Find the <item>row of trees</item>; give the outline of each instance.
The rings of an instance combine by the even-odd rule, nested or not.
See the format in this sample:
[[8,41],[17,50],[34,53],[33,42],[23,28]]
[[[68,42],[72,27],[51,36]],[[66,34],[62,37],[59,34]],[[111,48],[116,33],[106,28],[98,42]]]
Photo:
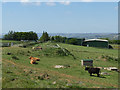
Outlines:
[[120,40],[111,40],[108,38],[100,38],[98,39],[103,39],[108,40],[110,44],[120,44]]
[[70,38],[59,36],[49,36],[47,32],[43,32],[43,33],[40,39],[39,40],[39,41],[44,42],[48,41],[49,40],[53,42],[58,42],[71,44],[76,45],[82,45],[82,41],[86,39],[80,39],[74,38]]
[[50,38],[48,34],[48,33],[43,31],[43,33],[40,39],[39,40],[39,41],[44,42],[48,41],[49,39],[50,41]]
[[[48,41],[48,40],[56,42],[66,43],[76,45],[82,45],[82,42],[86,39],[84,38],[80,39],[74,38],[68,38],[60,36],[49,36],[47,32],[43,32],[42,36],[39,40],[42,42]],[[120,40],[111,40],[107,38],[100,38],[98,39],[103,39],[108,40],[110,44],[120,44]]]
[[38,40],[38,37],[36,33],[31,31],[29,32],[19,32],[9,31],[8,34],[4,35],[4,38],[2,39],[9,40],[18,40],[16,41],[25,40]]
[[120,40],[109,40],[109,43],[112,44],[120,44]]
[[[76,45],[82,45],[82,42],[86,39],[82,38],[84,39],[71,38],[68,38],[60,36],[49,36],[48,33],[43,31],[43,33],[39,40],[41,42],[45,42],[51,40],[49,41],[57,42],[66,43]],[[19,32],[9,31],[8,34],[4,35],[4,38],[2,39],[9,40],[18,40],[16,41],[25,40],[36,40],[34,41],[38,40],[38,37],[36,33],[32,31],[28,32]],[[107,38],[101,38],[99,39],[104,39],[108,40],[110,44],[120,44],[120,40],[111,40]]]

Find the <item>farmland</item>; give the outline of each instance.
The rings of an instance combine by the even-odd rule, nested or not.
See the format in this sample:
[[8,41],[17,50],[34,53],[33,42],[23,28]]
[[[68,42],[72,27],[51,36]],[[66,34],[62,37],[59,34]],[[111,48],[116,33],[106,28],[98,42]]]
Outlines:
[[[94,68],[95,67],[118,67],[118,50],[116,49],[105,49],[89,47],[78,46],[74,45],[59,43],[45,42],[47,43],[39,43],[27,46],[26,48],[22,47],[13,46],[11,47],[3,47],[2,50],[2,88],[117,88],[118,86],[118,72],[114,71],[110,71],[102,69],[101,68],[101,72],[106,72],[110,74],[108,75],[101,75],[100,77],[96,77],[95,73],[94,76],[90,76],[88,72],[84,70],[84,68],[81,64],[81,60],[84,59],[93,59]],[[31,66],[29,57],[32,56],[40,58],[40,61],[38,61],[38,64],[34,64],[32,65]],[[71,67],[63,68],[54,68],[55,65],[60,65],[69,66]],[[32,47],[36,47],[38,46],[42,47],[42,50],[32,50]],[[59,48],[57,47],[57,43],[61,47]],[[65,52],[63,50],[64,48]],[[10,53],[10,55],[7,54]]]

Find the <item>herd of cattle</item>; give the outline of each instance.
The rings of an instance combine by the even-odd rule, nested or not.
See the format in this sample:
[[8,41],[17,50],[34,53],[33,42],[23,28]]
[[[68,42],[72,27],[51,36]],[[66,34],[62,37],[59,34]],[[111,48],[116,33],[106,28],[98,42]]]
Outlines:
[[[97,74],[98,78],[100,76],[99,71],[100,73],[100,68],[87,67],[85,67],[85,71],[86,69],[89,73],[91,77],[92,75],[93,74]],[[36,61],[40,61],[40,59],[36,57],[30,56],[29,58],[30,60],[31,65],[32,64],[36,64]]]

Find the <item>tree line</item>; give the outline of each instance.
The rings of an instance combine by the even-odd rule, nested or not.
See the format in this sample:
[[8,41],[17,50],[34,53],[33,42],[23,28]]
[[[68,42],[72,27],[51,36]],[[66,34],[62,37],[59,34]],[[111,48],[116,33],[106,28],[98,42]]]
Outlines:
[[[58,42],[70,44],[77,45],[82,45],[82,42],[86,39],[84,38],[79,39],[75,38],[70,38],[59,36],[49,36],[47,32],[43,32],[43,33],[40,39],[38,40],[42,42],[49,41],[49,40],[53,42]],[[103,39],[108,40],[109,44],[120,44],[120,40],[111,40],[107,38],[100,38],[98,39]]]
[[36,40],[34,41],[38,40],[38,37],[36,33],[32,31],[28,32],[19,32],[9,31],[7,35],[6,33],[3,38],[5,40],[18,40],[16,41],[25,40]]
[[43,32],[43,33],[40,39],[38,40],[41,42],[51,41],[54,42],[58,42],[70,44],[77,45],[82,45],[82,43],[85,39],[84,38],[80,39],[74,38],[69,38],[56,35],[57,36],[49,36],[47,32]]
[[[41,42],[51,41],[54,42],[58,42],[70,44],[77,45],[82,45],[82,42],[86,39],[84,38],[79,39],[75,38],[69,38],[56,35],[58,36],[49,36],[49,34],[48,33],[43,31],[43,33],[41,37],[40,38],[39,40],[38,37],[36,33],[32,31],[28,32],[19,32],[9,31],[8,34],[4,35],[4,38],[2,39],[9,40],[18,40],[16,41],[25,40],[35,40],[36,41],[37,40]],[[109,41],[109,44],[120,44],[120,40],[111,40],[107,38],[98,38],[100,39],[104,39]]]
[[98,39],[103,39],[108,40],[109,44],[120,44],[120,40],[119,39],[117,40],[111,40],[108,38],[100,38]]

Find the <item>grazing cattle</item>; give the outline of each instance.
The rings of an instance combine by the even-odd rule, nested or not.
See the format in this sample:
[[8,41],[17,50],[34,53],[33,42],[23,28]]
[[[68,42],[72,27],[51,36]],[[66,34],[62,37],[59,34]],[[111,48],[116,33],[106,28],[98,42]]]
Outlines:
[[36,62],[36,60],[31,60],[30,62],[31,64],[35,64]]
[[100,76],[99,71],[100,73],[100,68],[95,68],[89,67],[85,67],[85,71],[86,69],[90,74],[91,77],[93,73],[94,74],[97,74],[98,78]]
[[40,61],[40,59],[35,57],[30,56],[29,59],[37,61]]
[[36,61],[40,61],[40,59],[35,57],[30,56],[29,59],[31,59],[30,63],[32,64],[36,64]]

